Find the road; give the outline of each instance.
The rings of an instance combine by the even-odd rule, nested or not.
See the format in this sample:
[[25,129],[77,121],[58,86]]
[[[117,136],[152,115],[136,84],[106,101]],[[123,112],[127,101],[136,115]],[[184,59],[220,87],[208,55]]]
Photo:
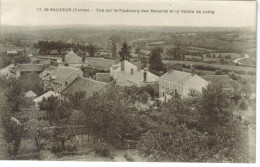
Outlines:
[[240,65],[244,65],[244,64],[238,61],[245,59],[246,59],[250,57],[248,54],[245,54],[244,57],[235,59],[233,62],[236,64]]

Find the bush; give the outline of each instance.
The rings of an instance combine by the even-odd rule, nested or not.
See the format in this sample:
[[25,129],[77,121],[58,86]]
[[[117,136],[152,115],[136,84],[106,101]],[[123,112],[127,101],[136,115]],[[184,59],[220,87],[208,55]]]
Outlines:
[[125,152],[124,157],[127,161],[133,162],[134,160],[134,159],[130,154],[126,153]]
[[110,155],[110,150],[107,144],[103,143],[98,143],[95,148],[94,150],[96,154],[97,154],[104,157],[109,157]]
[[51,151],[51,152],[55,154],[58,153],[60,153],[64,151],[66,151],[70,153],[73,152],[77,151],[77,146],[75,145],[69,145],[65,147],[65,150],[59,145],[56,146],[57,145],[52,146]]

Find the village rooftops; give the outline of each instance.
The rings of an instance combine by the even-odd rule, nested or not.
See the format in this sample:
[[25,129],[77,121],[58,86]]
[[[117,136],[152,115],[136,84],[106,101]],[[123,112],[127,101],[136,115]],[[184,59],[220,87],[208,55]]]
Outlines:
[[162,79],[173,82],[177,83],[181,83],[182,84],[186,82],[188,80],[194,76],[190,73],[185,72],[181,71],[172,70],[168,72],[161,76],[160,79]]
[[83,78],[79,77],[74,81],[65,89],[62,92],[63,95],[67,95],[74,94],[76,92],[85,92],[85,95],[88,97],[92,96],[94,92],[96,92],[98,91],[107,85],[107,83],[102,82],[87,78]]
[[62,66],[60,66],[55,70],[51,73],[52,74],[46,76],[42,79],[47,80],[53,79],[53,82],[58,84],[62,84],[65,80],[73,75],[74,75],[80,70],[78,69]]

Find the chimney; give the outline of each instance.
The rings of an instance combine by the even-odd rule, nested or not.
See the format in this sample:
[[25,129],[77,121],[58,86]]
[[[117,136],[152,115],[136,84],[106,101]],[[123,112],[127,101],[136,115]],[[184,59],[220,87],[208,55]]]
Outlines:
[[123,61],[125,60],[121,61],[121,71],[125,71],[125,61]]
[[132,67],[131,69],[131,75],[135,74],[134,73],[134,69]]
[[147,75],[146,68],[143,73],[144,77],[144,82],[148,81],[147,80]]

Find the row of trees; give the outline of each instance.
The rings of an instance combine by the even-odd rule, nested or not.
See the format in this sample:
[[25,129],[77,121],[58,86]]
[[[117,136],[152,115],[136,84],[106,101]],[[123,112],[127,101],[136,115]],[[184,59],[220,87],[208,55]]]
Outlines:
[[94,57],[94,56],[97,51],[97,47],[95,45],[91,44],[86,46],[82,44],[69,43],[65,43],[61,41],[40,41],[34,44],[34,48],[39,49],[41,54],[50,54],[52,50],[56,50],[58,52],[55,54],[61,54],[63,50],[64,51],[71,49],[73,49],[74,52],[78,52],[79,50],[83,51],[87,51],[88,52],[90,57]]

